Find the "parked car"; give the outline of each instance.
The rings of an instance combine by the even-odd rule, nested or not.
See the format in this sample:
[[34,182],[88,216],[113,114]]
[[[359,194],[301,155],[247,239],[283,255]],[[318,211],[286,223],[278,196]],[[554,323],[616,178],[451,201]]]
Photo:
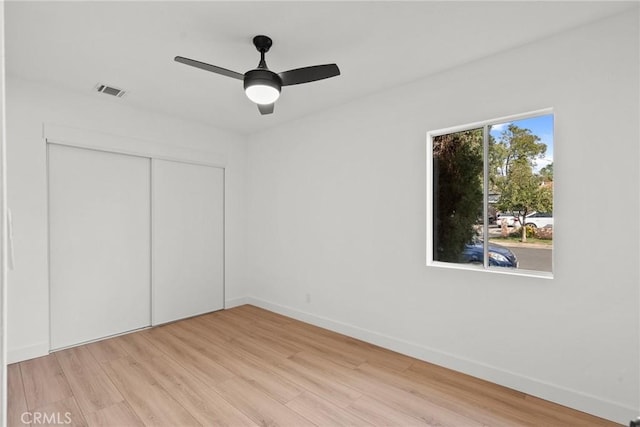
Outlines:
[[[496,223],[496,217],[490,214],[488,216],[488,225],[495,225]],[[482,214],[481,214],[477,216],[476,220],[476,224],[480,225],[484,224],[484,218]]]
[[497,213],[496,218],[496,222],[498,226],[502,225],[502,221],[505,220],[507,226],[514,226],[519,225],[519,216],[516,214],[512,212],[507,212],[503,213]]
[[[489,262],[490,266],[517,268],[518,266],[518,261],[514,253],[507,248],[499,245],[489,244],[488,250]],[[483,264],[484,253],[483,242],[480,238],[474,238],[474,240],[466,245],[461,258],[462,258],[461,262],[468,263]]]
[[526,216],[525,221],[525,226],[530,226],[536,228],[541,227],[539,228],[546,227],[553,227],[553,222],[554,222],[552,213],[542,212],[535,212]]

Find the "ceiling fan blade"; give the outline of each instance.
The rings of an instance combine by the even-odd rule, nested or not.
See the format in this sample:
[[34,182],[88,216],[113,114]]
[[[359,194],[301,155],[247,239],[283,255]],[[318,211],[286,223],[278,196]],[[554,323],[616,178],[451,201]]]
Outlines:
[[272,104],[257,104],[259,110],[262,115],[271,114],[273,113],[274,109],[274,103],[270,103]]
[[278,73],[282,81],[282,86],[301,84],[328,78],[340,75],[340,70],[336,64],[327,64],[323,65],[319,65],[295,69]]
[[181,63],[208,71],[213,72],[218,74],[237,79],[242,80],[244,79],[244,75],[230,70],[212,65],[195,60],[179,56],[175,56],[174,60]]

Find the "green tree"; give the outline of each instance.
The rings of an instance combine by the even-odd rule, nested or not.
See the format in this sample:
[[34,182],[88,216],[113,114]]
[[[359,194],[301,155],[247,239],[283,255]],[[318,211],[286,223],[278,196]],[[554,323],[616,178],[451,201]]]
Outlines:
[[476,129],[438,136],[433,139],[434,184],[434,246],[435,250],[434,259],[449,262],[458,262],[466,244],[471,240],[475,232],[473,227],[482,209],[483,133],[482,129]]
[[[524,218],[533,211],[552,211],[552,191],[550,187],[543,185],[541,176],[533,173],[533,169],[536,159],[543,157],[546,151],[546,144],[539,142],[540,138],[527,129],[520,128],[516,125],[510,124],[497,141],[490,148],[490,163],[494,169],[493,174],[490,178],[500,194],[498,205],[499,210],[517,212],[520,223],[524,225]],[[522,226],[522,241],[526,242],[526,229]]]
[[489,193],[499,193],[501,183],[504,175],[503,171],[505,160],[507,157],[507,146],[503,144],[499,144],[490,133],[488,142],[489,146],[488,156]]
[[551,163],[546,166],[540,169],[540,170],[539,174],[543,181],[548,182],[552,182],[553,180],[553,163]]
[[490,183],[499,186],[501,182],[507,177],[512,166],[518,162],[524,162],[534,168],[536,159],[543,157],[546,152],[547,145],[542,143],[537,135],[532,134],[530,130],[519,127],[510,123],[497,140],[491,136],[489,140],[489,171]]

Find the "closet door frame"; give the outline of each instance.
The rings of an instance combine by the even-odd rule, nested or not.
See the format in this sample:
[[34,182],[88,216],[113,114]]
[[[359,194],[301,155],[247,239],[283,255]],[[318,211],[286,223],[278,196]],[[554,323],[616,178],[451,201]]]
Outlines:
[[[150,219],[151,229],[151,239],[149,243],[151,251],[150,276],[151,280],[150,293],[151,314],[149,327],[153,326],[154,312],[153,301],[154,287],[154,268],[153,239],[154,220],[153,215],[154,204],[153,193],[153,160],[163,160],[210,167],[222,169],[222,203],[223,207],[222,216],[222,292],[223,296],[222,309],[226,309],[226,157],[220,154],[186,149],[161,147],[156,151],[155,143],[141,140],[53,124],[43,123],[44,150],[48,153],[48,148],[50,144],[138,157],[149,159],[151,163]],[[47,156],[46,168],[47,186],[47,243],[48,259],[50,259],[51,247],[51,232],[49,218],[49,161]],[[48,260],[47,287],[49,304],[48,308],[49,328],[49,351],[52,351],[51,344],[51,264]],[[92,341],[98,341],[108,337],[100,337]]]

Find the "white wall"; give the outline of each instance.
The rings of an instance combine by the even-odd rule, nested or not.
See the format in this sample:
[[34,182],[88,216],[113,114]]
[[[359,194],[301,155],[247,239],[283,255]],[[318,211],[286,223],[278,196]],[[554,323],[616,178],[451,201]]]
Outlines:
[[[627,424],[639,411],[639,233],[637,214],[639,206],[639,60],[638,15],[631,13],[584,27],[439,74],[251,137],[249,142],[248,179],[248,274],[251,302],[601,416]],[[425,139],[426,131],[545,108],[555,108],[555,267],[553,280],[425,267]]]
[[[202,125],[127,107],[126,98],[118,99],[96,94],[74,94],[28,82],[14,76],[7,76],[8,203],[13,215],[15,267],[8,277],[9,308],[8,313],[8,357],[11,362],[47,354],[49,347],[49,303],[48,299],[46,149],[43,137],[43,123],[49,133],[72,135],[73,140],[87,134],[100,139],[99,145],[120,149],[226,163],[225,181],[226,191],[226,237],[226,297],[232,299],[245,295],[243,272],[245,261],[245,212],[246,140],[240,136]],[[77,133],[64,127],[79,128]],[[86,144],[97,144],[89,139]]]

